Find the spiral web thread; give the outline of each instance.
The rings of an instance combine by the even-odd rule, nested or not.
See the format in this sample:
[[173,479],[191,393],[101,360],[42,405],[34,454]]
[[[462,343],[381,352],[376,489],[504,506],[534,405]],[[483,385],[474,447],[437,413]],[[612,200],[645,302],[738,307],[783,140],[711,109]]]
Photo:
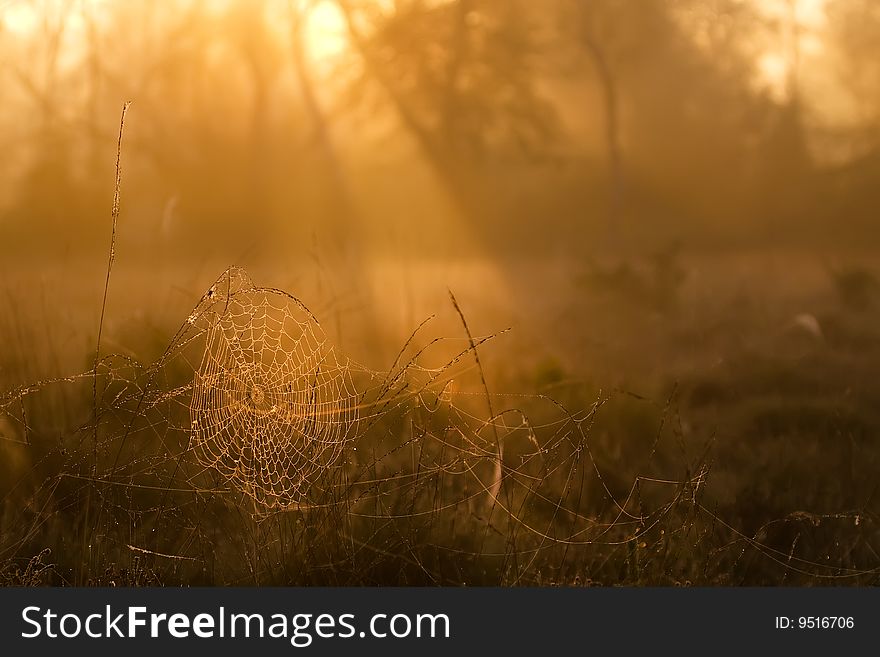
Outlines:
[[[50,473],[20,504],[13,495],[2,501],[15,521],[0,533],[0,563],[14,555],[34,556],[47,543],[39,528],[52,527],[53,536],[66,536],[71,518],[83,517],[106,565],[132,554],[168,581],[199,582],[208,567],[223,567],[209,581],[238,584],[244,581],[346,583],[541,583],[584,573],[617,579],[614,556],[621,547],[659,559],[686,543],[687,550],[699,547],[723,572],[726,558],[737,564],[748,550],[809,582],[835,577],[874,582],[878,574],[872,545],[854,561],[819,561],[816,551],[784,553],[736,530],[703,504],[707,466],[692,461],[683,474],[652,460],[664,435],[671,450],[678,433],[666,407],[646,465],[637,463],[612,480],[594,457],[593,421],[610,396],[570,411],[552,397],[523,393],[492,393],[493,407],[503,409],[487,417],[481,404],[491,393],[457,388],[452,380],[463,375],[477,348],[494,337],[424,337],[419,324],[387,371],[374,371],[344,357],[329,344],[317,320],[298,299],[276,288],[256,287],[245,271],[234,267],[224,272],[203,296],[157,360],[146,366],[120,353],[103,357],[97,370],[100,394],[94,421],[66,431],[31,474]],[[25,384],[0,395],[0,420],[21,431],[25,444],[43,447],[50,432],[40,426],[41,408],[65,387],[91,386],[96,372],[92,371]],[[858,511],[823,517],[822,522],[854,523],[865,536],[875,536],[875,523]],[[89,582],[118,582],[120,573],[105,576],[88,572]],[[802,515],[776,521],[782,528],[801,523]],[[241,501],[253,500],[254,514],[245,514]]]
[[316,319],[294,299],[276,290],[259,288],[245,289],[218,298],[213,304],[220,307],[207,331],[203,359],[195,375],[190,409],[192,446],[200,465],[216,470],[238,489],[268,508],[287,508],[320,500],[348,441],[352,439],[358,418],[358,398],[347,361],[339,359],[327,341]]

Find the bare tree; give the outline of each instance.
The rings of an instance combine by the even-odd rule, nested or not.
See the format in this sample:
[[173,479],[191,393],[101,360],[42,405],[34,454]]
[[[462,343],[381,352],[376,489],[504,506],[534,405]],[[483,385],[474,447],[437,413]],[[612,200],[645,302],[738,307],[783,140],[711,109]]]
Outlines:
[[534,45],[530,39],[528,4],[462,0],[436,5],[409,0],[396,3],[394,12],[384,14],[372,4],[346,0],[336,0],[346,20],[350,40],[363,62],[368,82],[376,83],[390,102],[407,132],[414,137],[425,159],[463,216],[473,217],[480,206],[479,164],[497,155],[518,149],[529,155],[542,149],[551,135],[555,124],[552,107],[539,93],[533,69]]
[[583,44],[593,63],[603,98],[604,120],[604,133],[609,182],[608,221],[609,231],[616,231],[621,217],[624,195],[624,174],[621,145],[619,105],[619,84],[608,52],[597,30],[591,4],[577,2],[581,7],[581,36]]

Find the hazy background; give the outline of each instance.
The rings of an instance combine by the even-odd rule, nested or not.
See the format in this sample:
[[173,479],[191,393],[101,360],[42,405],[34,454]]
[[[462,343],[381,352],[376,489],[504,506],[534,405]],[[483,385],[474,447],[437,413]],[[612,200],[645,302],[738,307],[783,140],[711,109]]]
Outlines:
[[[494,299],[533,296],[516,289],[535,280],[531,267],[565,262],[572,277],[597,259],[681,250],[689,254],[806,250],[832,261],[835,250],[873,248],[880,133],[880,10],[870,1],[846,0],[450,1],[177,1],[3,0],[0,7],[0,232],[6,277],[28,265],[101,267],[107,244],[118,114],[123,100],[133,100],[125,147],[119,266],[135,273],[146,264],[157,274],[179,267],[201,284],[213,276],[217,261],[311,275],[323,265],[338,294],[356,294],[350,305],[421,307],[422,292],[400,290],[406,265],[427,271],[442,288],[450,266],[482,278]],[[98,287],[89,269],[75,282]],[[544,297],[565,297],[555,284]]]
[[[554,393],[583,408],[601,391],[626,391],[647,400],[597,425],[598,456],[611,471],[650,446],[665,400],[675,397],[682,443],[714,441],[716,493],[730,520],[748,528],[800,509],[827,511],[875,506],[880,352],[877,209],[880,202],[880,4],[867,0],[175,0],[0,0],[0,383],[3,387],[91,367],[106,267],[119,112],[130,99],[123,149],[122,207],[103,349],[154,359],[206,288],[230,264],[246,267],[258,283],[283,288],[303,299],[349,356],[373,369],[386,368],[413,328],[429,314],[438,313],[437,334],[462,336],[446,290],[453,289],[476,335],[514,328],[482,351],[492,390]],[[48,417],[46,435],[65,418]]]

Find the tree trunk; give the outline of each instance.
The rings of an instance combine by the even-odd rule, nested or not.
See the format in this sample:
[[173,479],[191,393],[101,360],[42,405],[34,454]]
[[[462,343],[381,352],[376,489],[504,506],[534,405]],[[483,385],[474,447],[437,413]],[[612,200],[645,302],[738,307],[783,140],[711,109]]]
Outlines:
[[605,53],[598,41],[589,28],[585,32],[585,45],[597,72],[603,97],[604,113],[604,130],[609,182],[607,216],[609,234],[613,236],[619,232],[624,200],[624,179],[620,140],[619,100],[617,85]]

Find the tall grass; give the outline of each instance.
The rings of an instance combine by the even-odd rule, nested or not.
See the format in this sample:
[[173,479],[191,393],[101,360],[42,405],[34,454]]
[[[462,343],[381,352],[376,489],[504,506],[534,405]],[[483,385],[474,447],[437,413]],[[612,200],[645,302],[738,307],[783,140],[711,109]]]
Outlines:
[[[193,399],[212,332],[244,295],[270,295],[280,303],[302,303],[281,290],[256,286],[242,270],[231,267],[200,297],[149,363],[125,354],[102,355],[101,344],[113,265],[120,208],[122,136],[127,104],[120,123],[110,246],[93,365],[80,374],[58,371],[35,381],[28,358],[51,348],[33,337],[43,324],[27,324],[24,313],[7,314],[0,337],[6,347],[0,408],[6,461],[0,522],[0,582],[18,585],[283,585],[667,585],[877,583],[877,506],[854,468],[855,457],[832,459],[847,443],[873,463],[878,451],[867,445],[879,424],[863,417],[861,398],[845,418],[846,404],[801,391],[796,404],[790,402],[802,380],[771,359],[765,369],[733,366],[702,381],[696,376],[670,389],[659,403],[621,387],[597,386],[569,375],[569,364],[541,365],[534,373],[513,370],[506,387],[490,386],[486,350],[502,349],[506,334],[474,335],[460,303],[449,293],[464,335],[432,334],[429,319],[418,325],[386,371],[370,369],[332,345],[355,389],[358,420],[337,458],[304,480],[298,494],[273,505],[253,491],[253,480],[236,474],[243,460],[224,468],[200,458],[195,440]],[[682,273],[665,259],[655,267],[664,291],[662,312],[676,312]],[[850,468],[850,486],[810,493],[812,483]],[[299,474],[249,456],[255,476],[295,478]],[[223,434],[229,442],[267,441],[261,423],[253,435]],[[843,319],[836,328],[822,317],[830,341],[847,332]],[[828,354],[813,352],[823,370],[841,365]],[[723,408],[724,426],[699,418]],[[299,353],[294,346],[280,350],[288,359]],[[788,396],[783,404],[771,396],[781,390]],[[316,438],[305,428],[301,440]]]

